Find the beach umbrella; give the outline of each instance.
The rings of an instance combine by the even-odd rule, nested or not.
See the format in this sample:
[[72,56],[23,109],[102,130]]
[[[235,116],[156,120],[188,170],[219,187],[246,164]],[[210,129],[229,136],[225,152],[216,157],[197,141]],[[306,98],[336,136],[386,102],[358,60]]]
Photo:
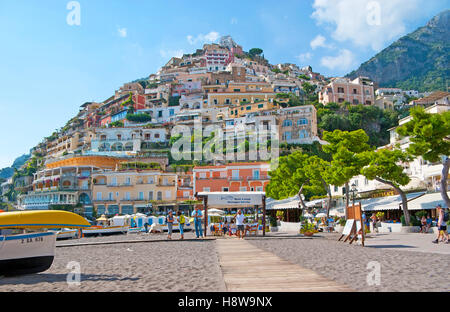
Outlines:
[[208,211],[208,215],[210,215],[210,216],[214,214],[214,215],[219,216],[221,216],[226,213],[222,210],[216,209],[209,209]]
[[328,216],[324,213],[320,213],[315,216],[317,218],[327,217]]

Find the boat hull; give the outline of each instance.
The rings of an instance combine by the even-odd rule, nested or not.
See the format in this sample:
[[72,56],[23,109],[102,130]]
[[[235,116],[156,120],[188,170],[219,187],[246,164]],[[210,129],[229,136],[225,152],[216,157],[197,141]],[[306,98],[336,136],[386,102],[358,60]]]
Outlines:
[[105,235],[126,234],[129,230],[129,226],[115,226],[111,227],[107,227],[101,228],[93,227],[85,229],[82,230],[84,236],[103,235]]
[[45,271],[52,265],[55,253],[56,233],[52,232],[44,232],[42,233],[38,233],[4,236],[0,236],[0,275],[5,276],[9,276],[38,273]]

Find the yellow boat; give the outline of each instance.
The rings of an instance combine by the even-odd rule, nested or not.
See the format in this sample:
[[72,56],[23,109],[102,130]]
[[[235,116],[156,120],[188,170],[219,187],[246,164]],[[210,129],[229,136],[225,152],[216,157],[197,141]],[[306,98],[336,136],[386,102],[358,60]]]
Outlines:
[[0,275],[10,276],[43,272],[51,267],[54,257],[57,232],[53,231],[46,231],[26,233],[24,229],[32,229],[67,228],[73,228],[77,229],[90,227],[89,222],[82,217],[73,213],[62,211],[25,211],[21,212],[8,212],[0,213]]
[[87,220],[76,214],[64,211],[48,210],[50,211],[21,211],[0,213],[0,229],[12,228],[17,229],[35,229],[58,228],[87,228],[91,226]]

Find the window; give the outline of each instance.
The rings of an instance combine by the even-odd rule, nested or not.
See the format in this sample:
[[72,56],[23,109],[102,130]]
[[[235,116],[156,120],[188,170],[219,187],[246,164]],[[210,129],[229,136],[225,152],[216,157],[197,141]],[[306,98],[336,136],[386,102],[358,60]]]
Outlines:
[[307,138],[309,136],[307,131],[303,129],[301,130],[300,130],[299,134],[299,138],[302,139]]
[[354,105],[358,105],[359,104],[359,100],[358,99],[354,99],[353,102]]
[[353,89],[353,94],[358,94],[357,89]]
[[300,119],[299,119],[297,123],[297,125],[308,125],[308,120],[304,118]]
[[183,194],[184,199],[185,198],[189,198],[190,196],[190,192],[188,191],[184,191]]
[[338,186],[334,186],[334,192],[338,192]]
[[229,188],[227,187],[222,187],[222,192],[229,192]]
[[283,140],[291,140],[291,132],[287,131],[289,132],[284,132],[283,136]]
[[114,177],[112,179],[112,184],[110,185],[116,186],[117,184],[117,179],[118,178]]
[[232,176],[233,180],[238,179],[239,179],[239,169],[235,170],[232,170]]
[[264,104],[260,104],[259,103],[258,108],[263,108],[264,106]]
[[260,179],[260,170],[258,169],[254,169],[253,172],[253,178],[257,180]]
[[210,192],[210,187],[204,187],[203,190],[203,192]]
[[139,200],[144,200],[144,192],[139,192]]
[[261,192],[263,191],[263,187],[262,186],[258,186],[257,188],[256,186],[256,191]]
[[247,106],[246,109],[247,110],[251,110],[252,107],[251,106]]
[[338,87],[338,93],[344,93],[344,88],[340,87]]
[[283,121],[283,127],[287,127],[292,126],[292,121],[288,119],[287,119]]
[[126,177],[125,185],[131,185],[131,178],[130,177]]
[[147,182],[149,184],[153,184],[154,182],[154,181],[153,177],[148,177]]
[[114,194],[111,192],[110,191],[108,198],[110,201],[114,200]]
[[130,192],[126,192],[125,195],[125,200],[130,200]]
[[206,177],[206,172],[201,172],[199,176],[201,179],[205,179]]
[[153,191],[151,191],[150,190],[148,199],[151,201],[153,200]]
[[246,192],[247,191],[247,187],[240,187],[240,192]]
[[162,193],[163,192],[159,191],[157,193],[157,200],[160,201],[162,200]]
[[98,201],[101,201],[102,199],[102,193],[101,192],[97,192],[96,197]]

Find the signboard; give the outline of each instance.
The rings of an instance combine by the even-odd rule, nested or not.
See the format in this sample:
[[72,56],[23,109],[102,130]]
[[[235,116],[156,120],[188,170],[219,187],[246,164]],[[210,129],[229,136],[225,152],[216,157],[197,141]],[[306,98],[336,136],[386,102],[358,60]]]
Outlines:
[[262,205],[262,198],[261,194],[236,194],[228,193],[230,194],[223,193],[219,194],[208,194],[208,206],[213,207],[231,208],[240,207],[248,207],[258,205]]
[[353,227],[354,225],[355,220],[353,219],[349,219],[351,220],[347,220],[345,226],[343,230],[342,235],[350,235]]

